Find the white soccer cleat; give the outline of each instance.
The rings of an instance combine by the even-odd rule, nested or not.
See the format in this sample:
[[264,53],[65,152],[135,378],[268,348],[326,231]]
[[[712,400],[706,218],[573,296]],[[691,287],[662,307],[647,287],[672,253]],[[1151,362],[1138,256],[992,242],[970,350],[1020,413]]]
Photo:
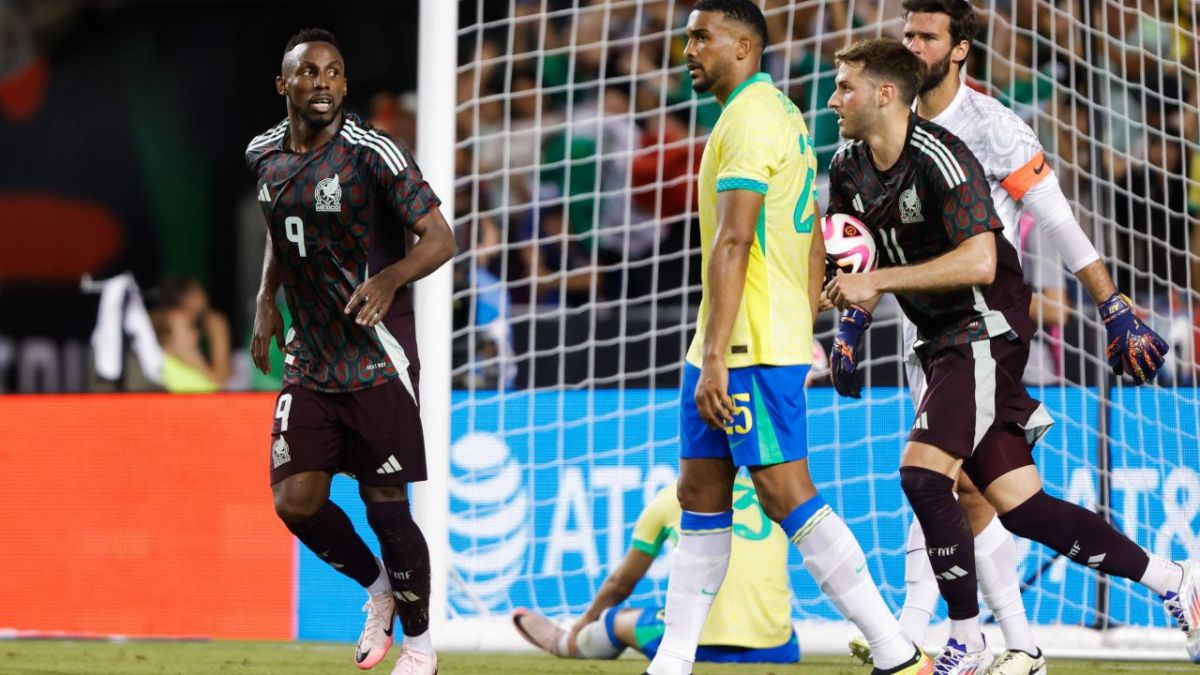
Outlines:
[[1008,650],[995,660],[985,672],[985,675],[1043,675],[1047,672],[1046,661],[1040,648],[1036,655],[1031,655],[1026,652],[1018,650]]
[[355,658],[357,666],[363,670],[371,669],[384,659],[393,642],[395,603],[391,592],[370,596],[363,608],[367,615],[364,627],[357,644]]
[[1186,649],[1191,661],[1200,664],[1200,561],[1189,560],[1178,564],[1182,569],[1182,580],[1178,594],[1170,592],[1161,597],[1165,608],[1187,635]]
[[407,646],[404,646],[392,672],[392,675],[438,675],[438,662],[436,654],[429,654],[413,650]]
[[872,649],[864,636],[859,635],[851,639],[849,643],[849,649],[852,657],[856,658],[864,665],[873,665]]
[[513,625],[517,631],[527,642],[540,649],[556,656],[567,656],[561,652],[560,644],[567,631],[543,616],[526,608],[517,608],[512,615]]
[[991,660],[990,655],[986,648],[976,652],[969,652],[964,645],[951,638],[934,661],[933,675],[983,675]]

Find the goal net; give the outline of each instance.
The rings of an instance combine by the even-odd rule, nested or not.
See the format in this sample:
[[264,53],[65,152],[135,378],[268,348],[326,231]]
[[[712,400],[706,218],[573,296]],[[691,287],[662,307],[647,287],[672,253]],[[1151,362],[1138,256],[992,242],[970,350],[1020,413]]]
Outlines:
[[[704,141],[721,111],[711,97],[692,94],[683,65],[684,28],[692,3],[680,0],[478,0],[459,3],[455,224],[461,246],[455,264],[450,480],[448,609],[455,643],[492,648],[517,644],[506,615],[523,605],[562,621],[583,613],[606,575],[623,558],[639,511],[678,471],[678,390],[684,354],[694,330],[701,276],[694,179]],[[1035,454],[1049,492],[1103,513],[1144,547],[1173,558],[1200,557],[1200,398],[1196,390],[1197,217],[1200,207],[1196,3],[1185,0],[991,0],[975,3],[984,27],[968,62],[969,83],[999,97],[1034,127],[1083,228],[1102,253],[1119,285],[1172,348],[1157,385],[1138,389],[1111,376],[1103,357],[1104,335],[1094,306],[1030,222],[1023,239],[1026,274],[1038,293],[1041,330],[1027,375],[1032,394],[1047,404],[1057,423]],[[896,306],[884,304],[871,330],[863,399],[841,399],[822,381],[809,388],[811,466],[820,491],[855,531],[887,601],[897,610],[903,602],[904,541],[911,516],[899,487],[897,460],[912,421]],[[1025,605],[1048,652],[1150,650],[1169,658],[1182,656],[1182,640],[1150,593],[1068,562],[1041,546],[1019,542]],[[818,148],[822,177],[838,142],[836,119],[826,104],[833,87],[832,54],[850,39],[902,33],[900,2],[766,0],[770,39],[763,67],[803,110]],[[850,632],[792,554],[789,565],[802,650],[840,649]],[[630,597],[631,607],[664,604],[667,565],[660,559]],[[818,342],[830,346],[833,316],[818,321]]]

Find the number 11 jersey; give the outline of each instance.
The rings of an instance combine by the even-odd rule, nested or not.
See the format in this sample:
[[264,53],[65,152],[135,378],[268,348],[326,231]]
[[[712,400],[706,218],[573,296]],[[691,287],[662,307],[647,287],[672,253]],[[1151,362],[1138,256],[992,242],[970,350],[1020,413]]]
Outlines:
[[995,233],[996,269],[993,283],[945,292],[895,293],[904,312],[916,326],[921,340],[934,352],[942,347],[1014,333],[1027,342],[1035,328],[1028,315],[1031,293],[1023,278],[1017,252],[1003,235],[1003,227],[991,198],[989,186],[980,163],[961,140],[942,127],[911,115],[905,145],[896,163],[884,172],[876,168],[865,141],[847,143],[835,154],[830,166],[830,213],[847,213],[860,219],[871,229],[877,244],[879,267],[916,265],[949,252],[971,237],[991,231]]
[[356,310],[347,316],[343,311],[355,288],[376,273],[406,256],[413,224],[441,204],[406,149],[352,115],[343,114],[338,133],[323,146],[304,154],[289,151],[287,119],[251,140],[244,157],[256,177],[257,198],[268,223],[274,255],[292,319],[285,350],[284,382],[327,393],[360,390],[400,378],[415,400],[418,365],[412,299],[408,286],[400,287],[386,315],[373,329],[355,323]]

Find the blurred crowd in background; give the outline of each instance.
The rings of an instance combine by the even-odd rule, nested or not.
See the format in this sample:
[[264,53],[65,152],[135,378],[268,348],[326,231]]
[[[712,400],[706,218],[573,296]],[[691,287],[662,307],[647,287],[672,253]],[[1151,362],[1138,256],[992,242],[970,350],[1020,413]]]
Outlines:
[[[0,387],[5,391],[62,391],[103,388],[95,376],[95,325],[102,294],[79,278],[108,279],[129,271],[162,355],[161,362],[131,358],[113,388],[204,391],[277,387],[277,378],[252,373],[246,351],[261,261],[263,225],[241,157],[245,142],[285,114],[272,83],[286,37],[315,21],[335,31],[342,43],[351,87],[347,106],[416,150],[416,2],[350,2],[330,20],[315,2],[282,16],[272,4],[164,6],[158,3],[0,0],[0,214],[6,245],[0,248]],[[455,384],[466,388],[517,388],[578,383],[674,382],[700,291],[694,181],[705,139],[721,111],[713,99],[691,93],[683,55],[689,0],[481,0],[460,3],[455,216],[460,252],[455,264]],[[1134,296],[1176,349],[1169,382],[1193,384],[1200,280],[1200,81],[1199,2],[1187,0],[993,0],[977,4],[983,28],[968,64],[968,84],[999,97],[1035,128],[1084,229],[1111,263],[1119,286]],[[833,53],[850,39],[902,33],[901,2],[764,0],[772,44],[763,65],[808,117],[824,169],[838,144],[836,118],[825,104],[834,87]],[[1022,242],[1047,342],[1031,378],[1039,382],[1079,379],[1063,358],[1094,318],[1033,223],[1024,223]],[[898,350],[899,340],[875,339],[872,353]]]
[[[460,266],[460,304],[482,306],[475,289],[482,284],[508,291],[507,303],[516,318],[594,312],[604,320],[629,321],[630,312],[687,301],[694,310],[700,270],[696,236],[694,180],[705,138],[721,111],[710,96],[694,100],[683,65],[688,2],[604,2],[560,3],[518,2],[509,20],[482,12],[466,19],[458,89],[458,230],[466,255]],[[1084,229],[1114,267],[1116,280],[1172,338],[1175,349],[1167,382],[1192,383],[1196,335],[1193,305],[1200,296],[1200,147],[1197,4],[1189,0],[1070,0],[1052,3],[1030,0],[976,3],[981,30],[969,60],[967,85],[996,96],[1035,128]],[[765,0],[771,42],[763,66],[806,114],[819,151],[819,167],[826,167],[839,142],[835,114],[825,105],[834,88],[833,52],[850,40],[873,35],[903,36],[900,0],[878,2]],[[1072,318],[1095,319],[1090,307],[1081,307],[1060,261],[1028,219],[1021,229],[1027,276],[1040,294],[1033,308],[1049,341],[1030,381],[1051,383],[1067,376],[1059,336]],[[626,334],[657,330],[652,320]],[[478,371],[460,368],[466,382]],[[570,341],[569,329],[555,334]]]

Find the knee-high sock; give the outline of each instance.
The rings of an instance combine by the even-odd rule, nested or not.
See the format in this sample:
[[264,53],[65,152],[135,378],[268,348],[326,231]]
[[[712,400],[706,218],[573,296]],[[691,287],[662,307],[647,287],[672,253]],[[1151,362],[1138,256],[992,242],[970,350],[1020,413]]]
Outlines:
[[983,648],[978,618],[977,580],[972,536],[964,512],[953,496],[954,481],[945,475],[922,468],[905,466],[900,469],[902,487],[926,536],[926,550],[942,597],[946,600],[951,624],[951,637],[967,646],[969,652]]
[[409,645],[421,651],[430,652],[432,647],[426,643],[429,619],[428,615],[430,588],[430,564],[428,547],[418,525],[413,521],[407,500],[395,502],[367,502],[367,520],[379,539],[396,603],[397,612],[405,635],[409,637],[421,638],[421,645]]
[[913,656],[913,646],[904,636],[899,624],[883,599],[867,567],[864,552],[844,521],[831,509],[820,495],[816,495],[793,510],[780,524],[802,555],[804,564],[825,595],[832,601],[845,618],[853,622],[871,645],[874,662],[877,667],[885,669],[900,665]]
[[994,518],[975,538],[974,543],[979,585],[986,603],[1001,627],[1006,643],[1006,649],[1024,651],[1030,654],[1037,654],[1037,648],[1024,608],[1017,571],[1018,558],[1015,542],[998,518]]
[[923,644],[930,621],[936,608],[939,592],[935,577],[926,550],[925,537],[918,520],[914,518],[910,525],[906,549],[905,572],[905,599],[899,621],[906,637],[918,645]]
[[311,517],[302,522],[294,524],[285,521],[285,525],[302,543],[321,559],[338,571],[354,580],[366,589],[380,576],[374,555],[355,530],[349,518],[336,504],[327,500]]
[[1042,543],[1078,563],[1106,573],[1140,582],[1160,595],[1177,590],[1180,577],[1174,572],[1171,563],[1150,555],[1097,514],[1072,503],[1049,496],[1042,490],[1023,503],[1000,517],[1005,527],[1014,534]]
[[687,675],[691,673],[699,638],[713,601],[723,581],[728,567],[732,532],[732,510],[719,513],[699,513],[686,511],[682,513],[678,544],[671,560],[665,616],[665,632],[655,657],[647,669],[649,675]]

